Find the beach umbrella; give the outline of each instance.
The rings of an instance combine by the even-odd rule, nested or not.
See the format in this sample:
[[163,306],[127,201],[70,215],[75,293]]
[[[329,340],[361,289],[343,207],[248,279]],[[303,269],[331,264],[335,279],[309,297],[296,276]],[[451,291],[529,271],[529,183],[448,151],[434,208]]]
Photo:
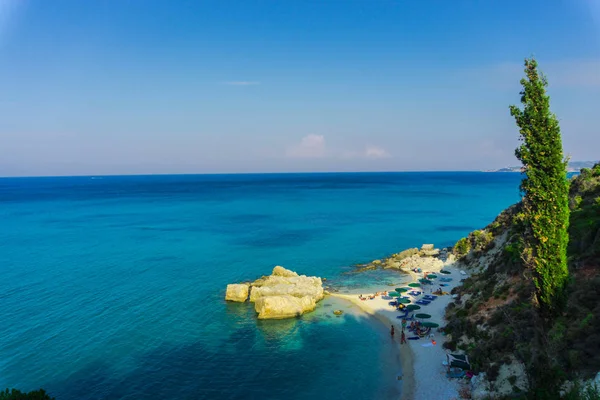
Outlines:
[[422,313],[418,314],[415,315],[416,318],[425,319],[431,318],[431,315]]
[[424,278],[421,278],[420,280],[419,278],[419,282],[423,284],[431,284],[432,282],[433,281]]
[[395,291],[399,293],[403,293],[408,291],[410,289],[402,288],[396,288]]
[[407,298],[399,298],[398,301],[401,304],[409,304],[411,301]]
[[431,274],[427,275],[427,278],[432,279],[436,279],[437,277],[438,276],[434,274]]
[[419,283],[414,282],[409,284],[408,285],[408,286],[413,288],[417,288],[421,287],[421,284]]
[[388,295],[388,296],[393,297],[399,297],[401,296],[400,293],[394,292],[390,292]]
[[435,328],[439,327],[439,324],[432,322],[425,322],[421,323],[422,326],[427,327]]
[[445,274],[451,274],[451,272],[443,270],[441,270],[440,273]]
[[418,305],[415,305],[411,304],[406,307],[406,310],[411,311],[413,311],[421,309],[422,308]]

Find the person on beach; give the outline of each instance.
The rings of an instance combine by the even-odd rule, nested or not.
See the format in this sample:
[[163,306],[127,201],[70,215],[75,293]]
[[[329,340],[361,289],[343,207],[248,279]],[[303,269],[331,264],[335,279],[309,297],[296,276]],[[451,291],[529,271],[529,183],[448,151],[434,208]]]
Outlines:
[[404,329],[403,329],[401,333],[401,342],[399,343],[403,344],[407,343],[405,334]]
[[395,332],[395,330],[393,325],[391,325],[391,336],[393,339]]

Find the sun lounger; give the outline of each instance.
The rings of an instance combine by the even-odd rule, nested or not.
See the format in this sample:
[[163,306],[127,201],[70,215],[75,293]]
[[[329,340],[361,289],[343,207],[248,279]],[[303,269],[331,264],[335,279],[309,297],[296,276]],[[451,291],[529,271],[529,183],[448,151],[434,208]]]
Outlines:
[[412,291],[408,293],[413,296],[417,296],[421,295],[421,292],[419,291]]
[[424,298],[422,299],[430,301],[437,299],[437,297],[435,296],[430,295],[426,295],[422,297]]
[[416,304],[423,305],[429,305],[430,303],[430,301],[423,300],[420,300],[416,301]]
[[451,282],[452,280],[452,278],[441,278],[440,281],[443,282]]
[[406,339],[411,340],[417,340],[421,339],[417,336],[412,336],[414,337],[409,337]]
[[451,368],[447,371],[446,376],[449,378],[462,378],[464,375],[465,377],[465,371],[459,368]]

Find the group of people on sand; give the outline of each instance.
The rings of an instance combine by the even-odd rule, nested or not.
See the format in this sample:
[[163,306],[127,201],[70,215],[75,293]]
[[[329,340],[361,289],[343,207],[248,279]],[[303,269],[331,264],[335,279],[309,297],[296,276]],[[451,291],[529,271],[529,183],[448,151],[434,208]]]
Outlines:
[[364,296],[361,294],[357,297],[361,300],[372,300],[381,295],[382,296],[387,296],[388,294],[387,290],[382,292],[376,292],[376,293],[372,295]]
[[[407,344],[405,332],[404,330],[405,326],[405,321],[403,321],[403,325],[402,327],[400,344]],[[393,325],[391,325],[391,335],[392,339],[394,339],[395,331],[395,329]]]

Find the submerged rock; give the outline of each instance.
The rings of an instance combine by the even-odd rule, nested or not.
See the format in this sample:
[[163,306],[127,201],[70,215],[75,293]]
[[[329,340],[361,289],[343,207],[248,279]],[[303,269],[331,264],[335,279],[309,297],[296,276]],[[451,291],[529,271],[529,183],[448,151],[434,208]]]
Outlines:
[[[279,319],[296,317],[313,310],[317,302],[323,299],[325,294],[321,277],[307,277],[277,265],[270,276],[264,276],[250,284],[250,302],[254,302],[256,311],[259,319]],[[237,285],[228,285],[226,297],[227,301],[230,293],[233,301],[244,301],[246,300],[233,300],[233,298],[240,298],[243,294]],[[240,294],[236,297],[236,290],[240,290]]]
[[241,302],[245,302],[248,297],[250,284],[229,284],[227,286],[225,299],[229,301]]

